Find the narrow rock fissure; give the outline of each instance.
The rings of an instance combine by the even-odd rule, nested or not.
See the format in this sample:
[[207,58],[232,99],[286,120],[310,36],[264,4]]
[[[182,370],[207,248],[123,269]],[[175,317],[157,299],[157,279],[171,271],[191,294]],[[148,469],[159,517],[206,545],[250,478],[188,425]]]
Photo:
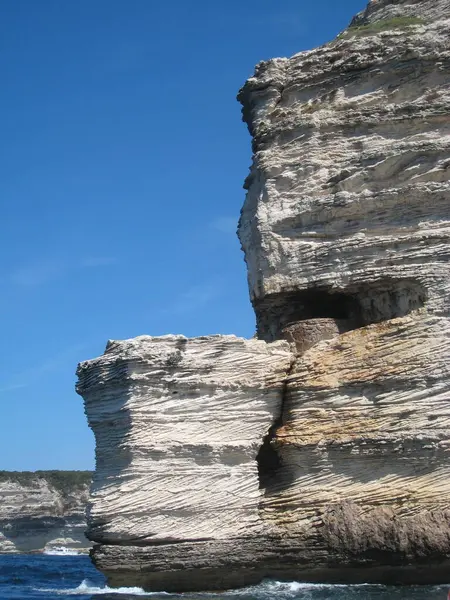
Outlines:
[[278,471],[281,465],[281,460],[275,448],[273,447],[272,442],[274,439],[278,428],[282,423],[282,413],[284,398],[282,399],[282,405],[279,417],[274,422],[263,439],[263,442],[256,457],[258,468],[259,489],[265,489]]
[[275,419],[264,438],[256,458],[258,470],[259,489],[266,489],[275,478],[281,466],[281,459],[273,443],[275,439],[277,430],[282,424],[288,385],[288,380],[298,356],[294,356],[283,383],[282,394],[279,414]]

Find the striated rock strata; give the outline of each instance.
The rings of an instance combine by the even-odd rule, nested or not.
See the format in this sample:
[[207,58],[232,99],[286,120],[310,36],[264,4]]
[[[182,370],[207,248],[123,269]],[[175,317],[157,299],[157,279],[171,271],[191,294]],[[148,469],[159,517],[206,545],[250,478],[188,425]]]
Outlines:
[[91,473],[74,471],[10,472],[1,471],[0,476],[0,553],[41,552],[51,552],[63,548],[87,552],[91,544],[84,534],[86,527],[86,519],[85,512],[88,499]]
[[[204,549],[211,547],[222,562],[230,552],[230,540],[237,546],[231,551],[238,556],[257,538],[263,538],[265,529],[260,513],[260,481],[267,463],[259,457],[265,453],[264,442],[276,415],[280,416],[286,375],[292,359],[288,342],[281,341],[269,345],[262,341],[241,339],[234,336],[212,336],[189,339],[182,336],[142,337],[122,342],[110,342],[103,357],[79,365],[77,390],[84,396],[87,416],[96,437],[96,468],[91,493],[88,538],[103,545],[94,552],[95,563],[106,572],[114,585],[129,581],[129,570],[134,584],[163,589],[216,587],[222,566],[211,563],[211,585],[203,571],[200,579],[189,570],[191,558],[208,563],[210,556]],[[233,584],[245,583],[241,573],[234,575],[231,571],[227,575]],[[169,555],[178,557],[179,570],[174,574]]]
[[374,0],[337,39],[318,49],[260,64],[238,95],[253,139],[254,160],[246,184],[247,194],[238,229],[247,264],[250,294],[257,318],[258,341],[218,336],[188,340],[178,335],[110,343],[103,357],[80,365],[78,391],[84,396],[87,415],[97,441],[97,467],[92,493],[88,535],[96,544],[92,558],[113,584],[141,585],[150,590],[217,589],[256,582],[264,576],[338,582],[446,582],[450,566],[450,318],[450,227],[450,25],[448,0]]

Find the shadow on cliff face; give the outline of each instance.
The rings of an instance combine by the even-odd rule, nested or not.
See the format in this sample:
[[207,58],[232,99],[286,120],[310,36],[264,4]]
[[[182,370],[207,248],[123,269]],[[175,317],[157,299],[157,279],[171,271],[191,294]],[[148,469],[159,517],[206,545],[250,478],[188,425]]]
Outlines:
[[280,413],[280,416],[274,423],[269,430],[263,441],[256,458],[258,469],[259,488],[264,490],[273,484],[274,479],[279,472],[282,466],[281,459],[276,449],[273,445],[273,441],[275,437],[277,428],[282,425],[282,416]]
[[[424,288],[418,281],[384,279],[375,282],[354,286],[339,292],[325,288],[310,289],[298,292],[289,292],[268,296],[262,301],[255,304],[259,337],[269,342],[282,338],[289,341],[297,359],[317,343],[334,338],[346,332],[406,315],[424,306],[427,298]],[[260,448],[257,458],[260,489],[264,490],[264,495],[271,496],[286,490],[294,483],[298,475],[296,470],[288,469],[284,463],[283,454],[287,449],[278,448],[277,431],[283,424],[289,402],[290,389],[287,382],[283,394],[281,413],[266,435]],[[358,478],[369,481],[372,477],[371,473],[358,470]],[[345,392],[346,396],[355,395],[355,386],[351,386]],[[355,469],[349,464],[349,476],[355,478]],[[309,469],[316,461],[318,457],[311,456],[312,462],[308,461]],[[363,395],[368,396],[367,383]],[[297,463],[291,458],[288,462]],[[434,466],[430,465],[428,469],[433,470]],[[397,467],[401,469],[402,463]],[[303,453],[307,450],[302,448]]]
[[323,515],[323,525],[321,533],[331,553],[345,553],[355,565],[381,564],[400,565],[412,560],[418,563],[426,563],[431,560],[442,558],[450,553],[450,511],[436,510],[426,510],[411,516],[400,518],[392,508],[383,506],[367,511],[351,502],[342,502],[328,508]]
[[425,290],[419,281],[405,279],[384,279],[377,281],[351,286],[343,290],[321,287],[294,292],[284,292],[266,296],[262,301],[253,301],[257,319],[258,337],[268,342],[285,337],[285,329],[307,321],[323,319],[334,321],[337,334],[370,324],[404,316],[424,305],[427,298]]

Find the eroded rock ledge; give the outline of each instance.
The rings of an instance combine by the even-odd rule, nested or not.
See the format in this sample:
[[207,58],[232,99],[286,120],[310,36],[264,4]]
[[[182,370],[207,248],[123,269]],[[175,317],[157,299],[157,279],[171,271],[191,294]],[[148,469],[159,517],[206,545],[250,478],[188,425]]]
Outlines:
[[181,591],[224,588],[252,583],[270,577],[336,582],[446,583],[450,566],[450,322],[449,318],[450,198],[450,25],[448,0],[374,0],[337,39],[318,49],[259,64],[239,95],[253,141],[254,156],[238,231],[247,263],[250,294],[257,318],[258,341],[222,336],[188,339],[178,335],[110,343],[103,357],[80,364],[78,390],[85,399],[86,412],[97,441],[97,468],[92,489],[88,536],[96,543],[92,558],[113,585],[140,585],[149,590]]

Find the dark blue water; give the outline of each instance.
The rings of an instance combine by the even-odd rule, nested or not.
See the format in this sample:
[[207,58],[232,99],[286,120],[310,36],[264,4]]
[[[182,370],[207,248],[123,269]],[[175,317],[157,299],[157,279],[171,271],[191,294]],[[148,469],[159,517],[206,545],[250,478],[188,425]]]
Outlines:
[[160,593],[146,594],[138,588],[121,588],[116,590],[108,588],[102,575],[94,569],[87,556],[8,555],[0,556],[0,600],[60,600],[64,598],[76,598],[80,600],[90,600],[95,598],[120,600],[150,597],[154,600],[165,600],[181,598],[185,600],[216,600],[220,599],[229,600],[385,600],[447,600],[448,586],[406,587],[390,587],[370,585],[349,586],[317,585],[294,582],[285,582],[267,581],[257,586],[218,594],[209,593],[180,595]]

